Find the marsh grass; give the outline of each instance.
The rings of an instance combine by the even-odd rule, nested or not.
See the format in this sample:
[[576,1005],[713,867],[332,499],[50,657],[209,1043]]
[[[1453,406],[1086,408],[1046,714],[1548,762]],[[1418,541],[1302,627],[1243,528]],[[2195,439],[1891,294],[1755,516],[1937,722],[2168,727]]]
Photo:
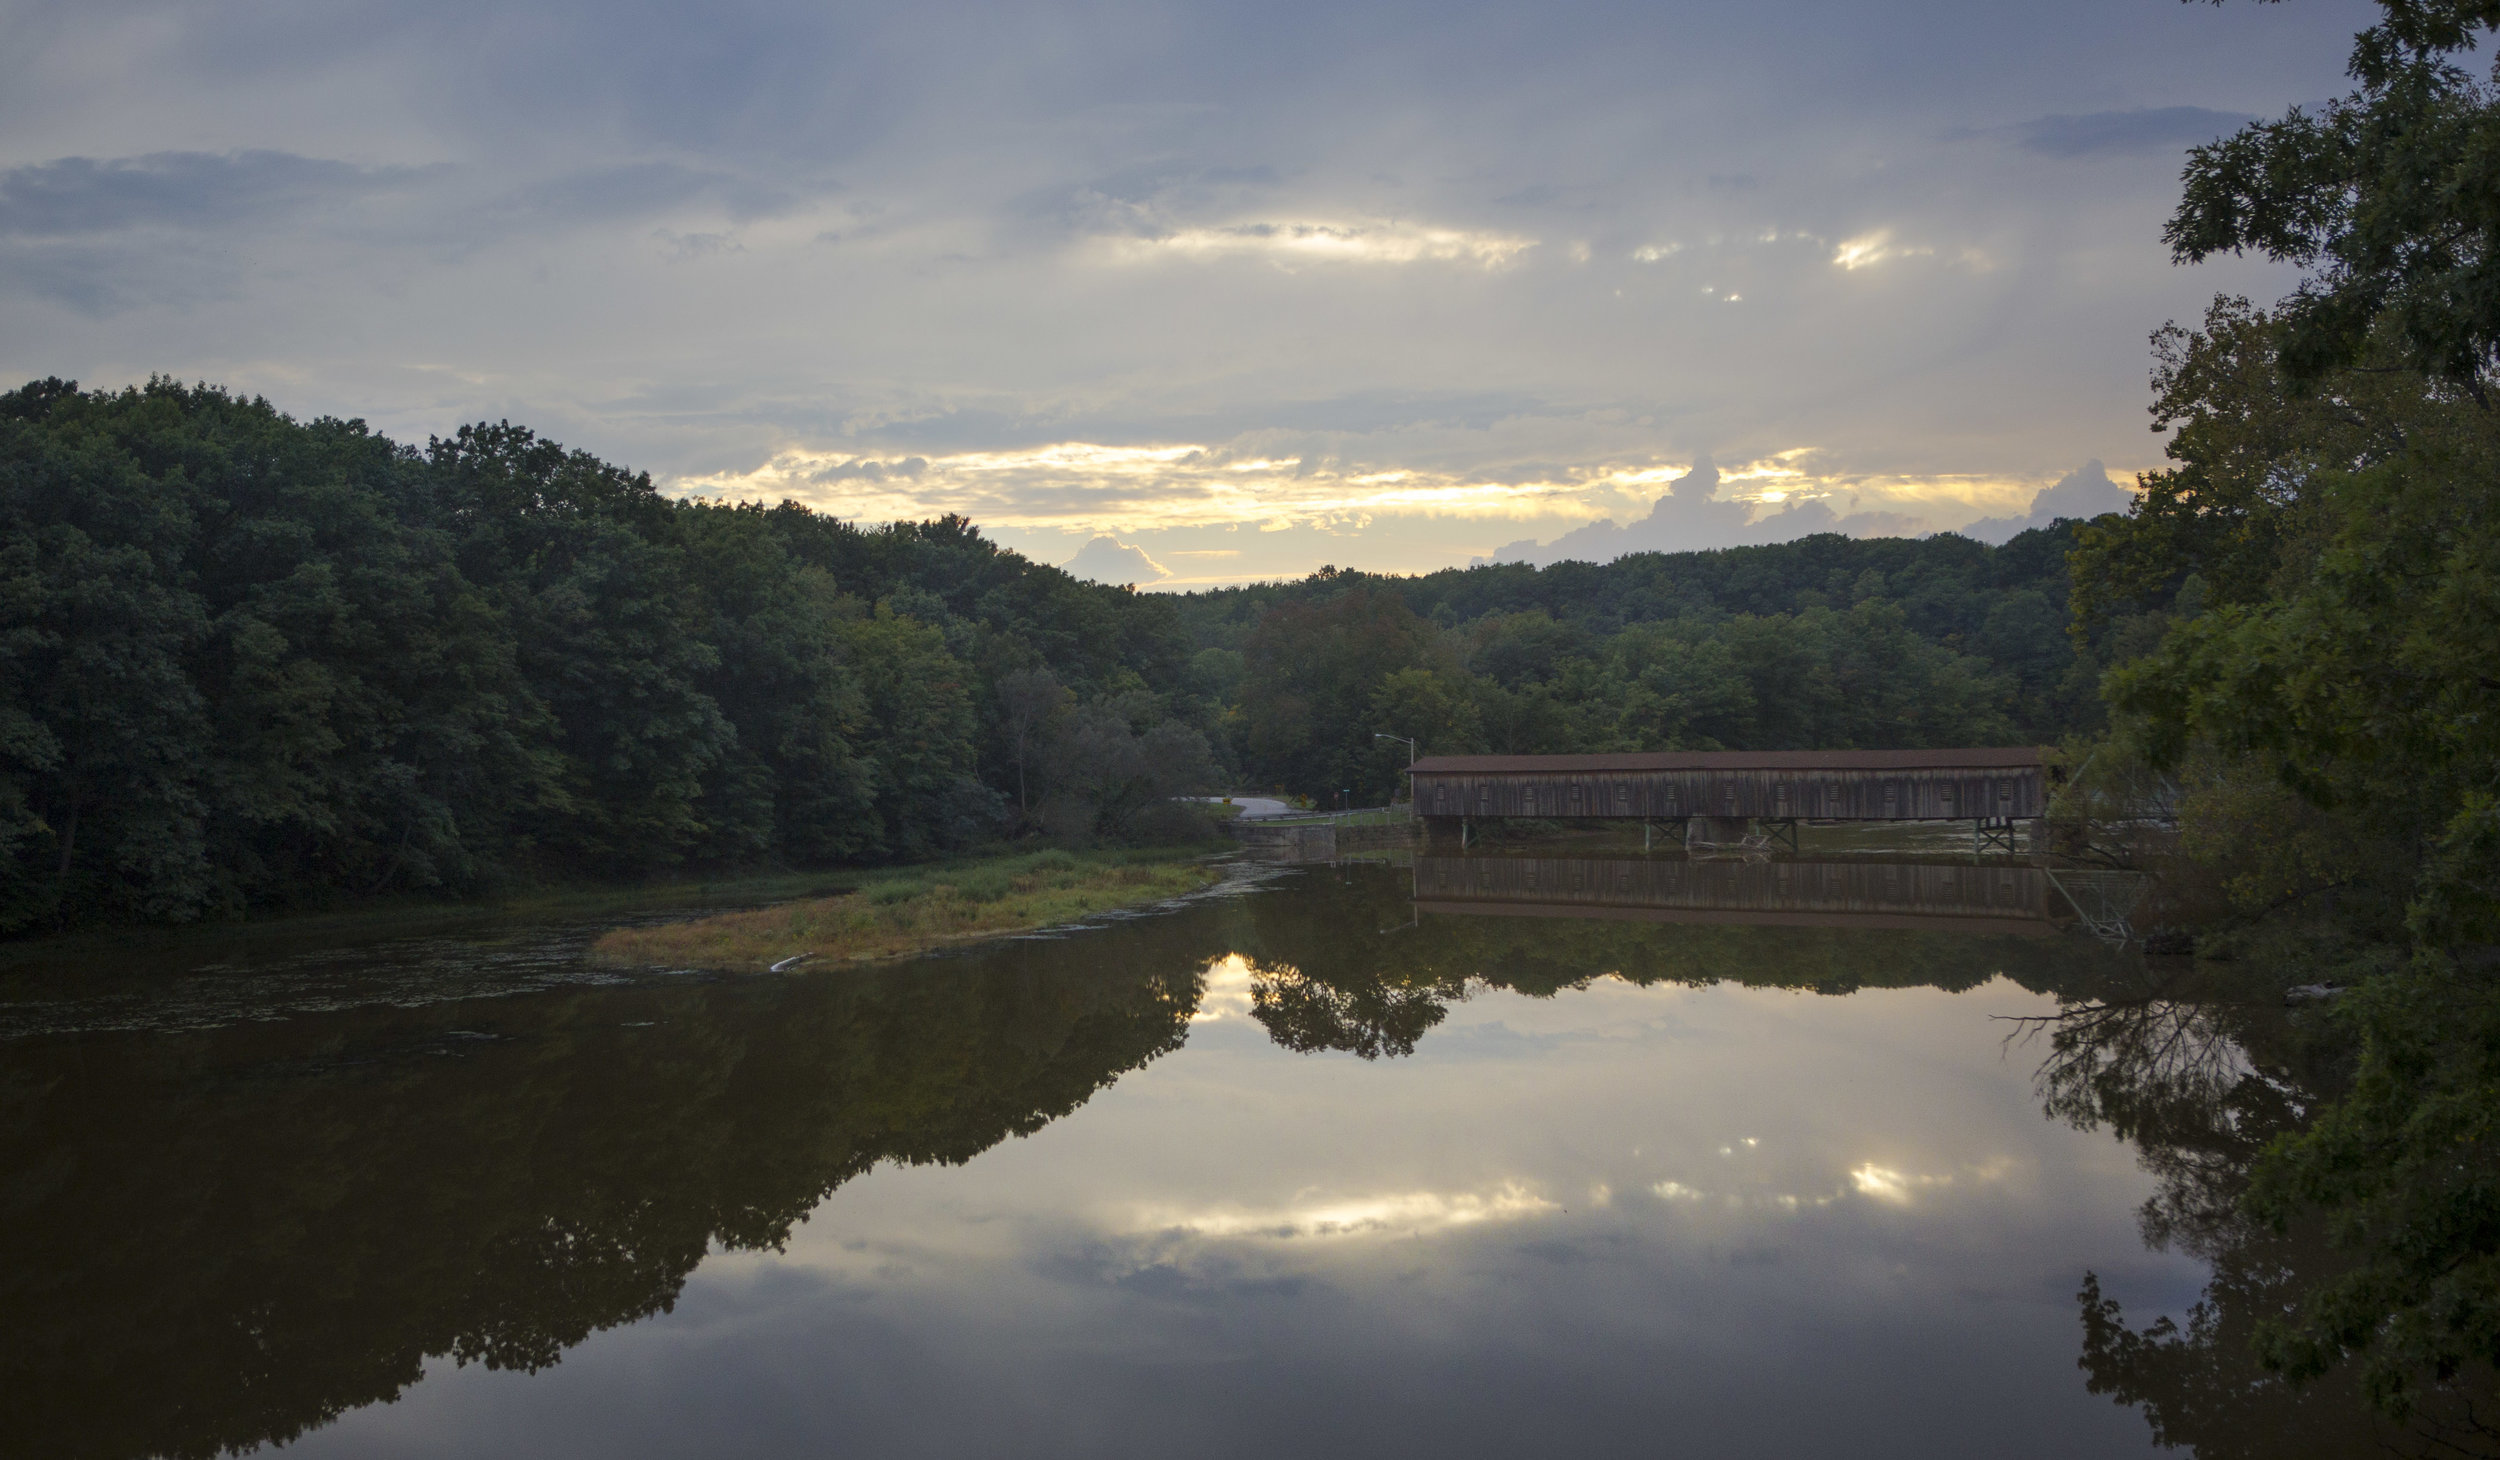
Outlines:
[[589,953],[594,961],[612,965],[756,971],[805,956],[797,967],[904,955],[973,939],[1051,926],[1112,909],[1158,901],[1208,886],[1222,873],[1202,860],[1054,850],[1028,855],[872,875],[853,892],[681,922],[615,930],[595,941]]

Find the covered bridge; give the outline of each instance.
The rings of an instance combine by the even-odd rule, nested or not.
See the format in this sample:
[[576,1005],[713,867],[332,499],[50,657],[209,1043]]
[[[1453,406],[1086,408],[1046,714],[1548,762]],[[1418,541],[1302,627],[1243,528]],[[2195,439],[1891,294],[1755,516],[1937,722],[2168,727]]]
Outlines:
[[2046,767],[2037,747],[1909,750],[1664,752],[1582,755],[1443,756],[1420,759],[1412,767],[1415,814],[1429,820],[1500,817],[1684,820],[1693,818],[1795,820],[1966,820],[2000,824],[2043,817],[2047,808]]

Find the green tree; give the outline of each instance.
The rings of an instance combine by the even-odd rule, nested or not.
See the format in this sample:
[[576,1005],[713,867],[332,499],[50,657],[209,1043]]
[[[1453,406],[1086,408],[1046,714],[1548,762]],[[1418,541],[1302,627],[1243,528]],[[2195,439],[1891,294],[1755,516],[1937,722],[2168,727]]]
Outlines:
[[889,858],[923,858],[970,843],[995,829],[1004,812],[1004,798],[973,776],[975,723],[968,676],[963,665],[949,653],[940,630],[882,605],[873,614],[849,619],[841,629],[842,652],[862,688],[865,725],[876,727],[870,774],[880,834],[874,847]]
[[2299,290],[2284,302],[2281,361],[2295,377],[2306,379],[2358,363],[2383,331],[2401,365],[2482,394],[2485,374],[2500,356],[2500,102],[2453,59],[2475,51],[2500,24],[2500,5],[2490,0],[2381,0],[2382,19],[2357,35],[2347,70],[2358,89],[2314,114],[2299,108],[2192,151],[2181,203],[2164,236],[2182,262],[2253,250],[2308,270]]
[[[2281,857],[2240,859],[2253,871],[2327,894],[2304,901],[2310,942],[2354,941],[2347,972],[2362,982],[2338,1017],[2359,1055],[2355,1086],[2256,1161],[2246,1210],[2278,1231],[2319,1220],[2344,1250],[2345,1273],[2269,1295],[2255,1338],[2271,1364],[2295,1378],[2318,1379],[2358,1361],[2371,1396],[2396,1411],[2468,1367],[2500,1365],[2500,1149],[2490,950],[2500,939],[2500,683],[2488,670],[2500,616],[2499,437],[2488,386],[2500,343],[2500,262],[2492,254],[2500,197],[2500,118],[2491,89],[2454,64],[2500,28],[2500,5],[2387,0],[2352,52],[2357,90],[2314,117],[2299,110],[2194,153],[2169,239],[2183,260],[2251,248],[2307,267],[2303,285],[2270,316],[2225,299],[2197,331],[2164,334],[2156,417],[2179,424],[2173,459],[2127,523],[2096,526],[2075,561],[2086,591],[2076,629],[2127,661],[2107,681],[2125,733],[2170,766],[2201,765],[2210,800],[2263,805],[2232,779],[2277,783],[2344,827],[2355,875],[2281,874]],[[2347,891],[2384,881],[2409,914],[2402,926]],[[2242,818],[2254,836],[2285,820],[2272,814]]]
[[1367,715],[1384,681],[1396,671],[1430,664],[1436,651],[1436,633],[1396,595],[1359,584],[1319,604],[1286,603],[1264,615],[1244,645],[1248,671],[1244,682],[1245,750],[1253,778],[1326,799],[1347,787],[1366,798],[1385,799],[1393,792],[1402,758],[1385,754]]

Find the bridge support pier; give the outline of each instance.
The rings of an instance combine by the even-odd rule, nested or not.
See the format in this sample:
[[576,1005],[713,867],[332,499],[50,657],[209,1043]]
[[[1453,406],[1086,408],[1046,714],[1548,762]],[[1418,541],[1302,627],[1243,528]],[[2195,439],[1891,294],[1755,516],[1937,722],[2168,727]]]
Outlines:
[[2016,851],[2015,838],[2015,821],[2011,818],[1982,818],[1974,821],[1974,854],[1979,855],[1993,850],[2011,855]]
[[1753,819],[1748,817],[1720,816],[1699,816],[1686,819],[1684,843],[1688,849],[1710,846],[1736,847],[1741,845],[1752,827]]

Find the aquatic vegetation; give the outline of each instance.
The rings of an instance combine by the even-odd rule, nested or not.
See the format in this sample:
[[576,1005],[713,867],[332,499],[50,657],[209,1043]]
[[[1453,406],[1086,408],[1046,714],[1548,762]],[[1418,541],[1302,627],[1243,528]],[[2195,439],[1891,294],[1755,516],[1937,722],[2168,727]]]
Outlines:
[[1222,876],[1220,867],[1205,861],[1051,850],[1035,854],[918,869],[879,877],[852,892],[681,922],[612,931],[592,946],[592,959],[614,965],[746,970],[793,969],[807,964],[893,957],[974,939],[1059,925],[1105,911],[1157,902],[1206,887]]

